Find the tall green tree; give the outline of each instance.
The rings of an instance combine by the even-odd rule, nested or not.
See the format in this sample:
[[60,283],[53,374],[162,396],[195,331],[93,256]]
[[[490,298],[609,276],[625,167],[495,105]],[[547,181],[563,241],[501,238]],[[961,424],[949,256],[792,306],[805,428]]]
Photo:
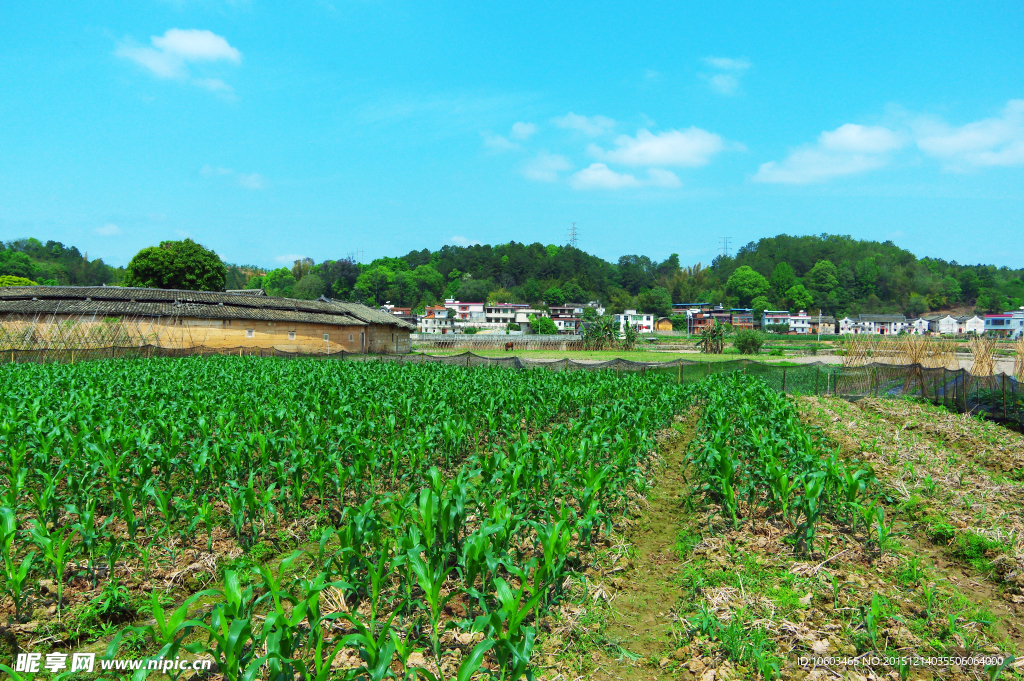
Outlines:
[[127,267],[125,285],[135,287],[191,290],[224,291],[227,267],[215,252],[200,245],[189,239],[180,241],[164,241],[155,247],[144,248],[132,258]]
[[749,266],[744,265],[736,269],[729,278],[727,282],[727,288],[729,292],[739,297],[740,303],[745,305],[755,298],[768,292],[770,288],[768,280]]
[[792,266],[785,262],[780,262],[775,266],[769,281],[772,289],[775,293],[777,297],[781,298],[785,296],[785,292],[794,284],[796,276]]

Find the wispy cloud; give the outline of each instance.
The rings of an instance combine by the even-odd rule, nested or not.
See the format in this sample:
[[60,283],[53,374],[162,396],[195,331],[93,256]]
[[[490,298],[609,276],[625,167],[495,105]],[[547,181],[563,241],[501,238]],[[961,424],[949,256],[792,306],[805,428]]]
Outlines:
[[140,46],[129,40],[122,42],[115,51],[116,56],[131,60],[158,78],[183,80],[208,90],[225,94],[232,93],[232,88],[220,78],[192,78],[190,65],[205,62],[225,62],[236,65],[241,64],[242,56],[239,50],[231,46],[225,38],[208,30],[171,28],[161,36],[150,36],[151,46]]
[[588,167],[577,172],[569,178],[569,183],[572,188],[579,190],[615,190],[648,186],[666,188],[675,188],[681,186],[679,178],[671,171],[655,168],[650,169],[646,179],[641,179],[631,174],[625,173],[618,173],[602,163],[593,163]]
[[482,243],[477,240],[473,240],[463,236],[451,236],[450,241],[455,244],[462,246],[479,245]]
[[535,124],[526,122],[517,122],[512,125],[511,136],[515,139],[523,141],[528,139],[538,131],[538,127]]
[[704,63],[717,71],[713,73],[702,73],[698,76],[706,81],[712,89],[721,94],[730,96],[738,93],[740,85],[740,76],[752,66],[748,59],[743,58],[711,57],[704,58]]
[[973,167],[1024,165],[1024,100],[1010,100],[999,116],[984,119],[957,127],[950,126],[944,122],[930,118],[920,118],[913,125],[918,148],[926,154],[944,162],[946,170],[961,170]]
[[258,173],[252,173],[248,174],[240,174],[238,180],[241,187],[252,190],[260,190],[265,188],[268,184],[266,178]]
[[520,149],[520,145],[510,140],[502,135],[498,135],[488,132],[482,132],[483,142],[485,147],[494,151],[510,151]]
[[298,254],[284,254],[273,257],[275,261],[284,264],[293,264],[297,260],[304,258],[305,256]]
[[574,165],[564,156],[542,152],[528,162],[523,169],[524,176],[533,180],[547,182],[554,182],[558,180],[558,173],[572,169]]
[[208,165],[204,165],[199,171],[202,176],[207,177],[234,177],[240,187],[252,190],[258,190],[265,189],[269,184],[267,178],[259,173],[239,173],[230,168],[220,167],[215,167]]
[[[673,166],[694,167],[706,165],[713,156],[725,150],[728,146],[721,136],[695,127],[684,130],[669,130],[655,134],[646,129],[640,129],[635,137],[621,135],[614,140],[616,148],[607,151],[596,145],[592,145],[587,149],[594,157],[605,161],[632,166]],[[734,147],[741,148],[741,144]]]
[[802,184],[820,182],[836,177],[856,174],[884,167],[890,162],[892,153],[904,147],[908,141],[905,135],[885,127],[846,124],[833,131],[825,131],[821,133],[816,144],[795,149],[783,161],[763,163],[753,177],[754,182]]
[[598,136],[607,133],[614,129],[616,122],[612,119],[601,115],[589,117],[580,115],[570,112],[564,116],[552,119],[553,123],[560,128],[577,130],[588,136]]
[[95,229],[95,233],[101,236],[114,236],[119,235],[122,233],[120,228],[116,224],[108,223]]

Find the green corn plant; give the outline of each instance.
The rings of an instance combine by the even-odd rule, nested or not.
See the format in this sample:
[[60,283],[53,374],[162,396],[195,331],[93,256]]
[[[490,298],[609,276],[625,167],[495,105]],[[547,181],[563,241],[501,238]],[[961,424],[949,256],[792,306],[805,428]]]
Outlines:
[[31,537],[34,544],[40,549],[45,560],[52,568],[57,590],[57,608],[59,618],[64,604],[62,600],[65,570],[67,565],[67,559],[72,542],[74,533],[63,528],[52,533],[46,529],[46,525],[38,521],[31,530]]
[[440,666],[440,633],[438,629],[443,608],[453,594],[442,598],[441,589],[448,575],[454,568],[445,568],[441,565],[429,565],[423,561],[417,550],[413,549],[407,553],[407,564],[415,577],[417,583],[423,593],[424,605],[428,609],[431,631],[431,642],[434,655]]
[[884,600],[877,594],[873,594],[870,607],[866,608],[860,605],[860,610],[862,619],[862,623],[872,643],[872,646],[877,650],[877,641],[878,627],[881,621],[885,617],[886,613]]
[[28,575],[36,552],[30,551],[19,564],[15,555],[14,542],[17,532],[15,513],[11,508],[3,507],[0,511],[0,551],[2,551],[4,576],[3,592],[12,598],[15,608],[14,620],[20,623],[23,618],[23,610],[26,604],[27,594],[25,588]]

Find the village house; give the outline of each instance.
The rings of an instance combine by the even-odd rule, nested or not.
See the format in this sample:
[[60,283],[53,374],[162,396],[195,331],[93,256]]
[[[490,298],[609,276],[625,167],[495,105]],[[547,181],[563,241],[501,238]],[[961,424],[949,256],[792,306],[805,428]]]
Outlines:
[[[771,325],[790,325],[790,312],[787,310],[765,310],[762,314],[762,330]],[[791,333],[792,328],[788,329]]]
[[976,315],[957,317],[957,334],[964,335],[969,334],[982,335],[985,331],[985,323],[984,319]]
[[1024,332],[1024,306],[1018,310],[1011,312],[992,314],[986,314],[985,319],[985,333],[999,337],[1014,338],[1021,336]]
[[863,334],[896,335],[907,326],[907,320],[904,315],[888,314],[860,314],[857,319],[845,317],[839,321],[839,334]]
[[661,317],[656,320],[655,325],[655,331],[672,331],[674,328],[671,320],[667,317]]
[[743,330],[753,330],[755,327],[755,321],[752,309],[740,308],[730,310],[731,316],[731,323],[735,331]]
[[914,318],[908,320],[905,328],[904,329],[908,334],[919,335],[926,335],[929,331],[929,322],[923,318]]
[[613,315],[613,321],[620,333],[624,332],[627,323],[641,333],[648,333],[654,329],[654,315],[648,314],[640,314],[634,309],[626,309],[623,314],[619,314]]
[[434,333],[445,334],[454,332],[454,319],[450,318],[448,308],[441,306],[426,306],[424,315],[419,320],[417,327],[419,333]]
[[957,319],[951,315],[945,314],[943,315],[938,314],[934,315],[927,315],[922,317],[928,324],[928,330],[932,333],[937,333],[941,335],[955,335],[957,332]]
[[836,335],[836,321],[834,317],[829,315],[818,315],[810,317],[810,333],[814,335]]
[[103,286],[81,287],[59,286],[0,287],[0,314],[8,322],[39,328],[56,323],[101,324],[113,319],[136,323],[151,344],[177,348],[203,347],[209,349],[259,348],[301,353],[349,352],[356,353],[410,353],[410,334],[416,327],[391,314],[359,304],[326,299],[304,300],[266,296],[262,290],[217,292]]

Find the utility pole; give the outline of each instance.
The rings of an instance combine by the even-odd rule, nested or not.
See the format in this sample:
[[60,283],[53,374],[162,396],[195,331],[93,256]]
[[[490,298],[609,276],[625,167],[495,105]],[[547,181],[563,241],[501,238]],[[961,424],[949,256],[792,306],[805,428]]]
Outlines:
[[732,237],[726,236],[721,237],[722,247],[721,246],[722,255],[727,258],[729,257],[730,241]]
[[578,230],[576,227],[576,223],[572,222],[570,227],[568,231],[568,244],[574,248],[578,248]]

